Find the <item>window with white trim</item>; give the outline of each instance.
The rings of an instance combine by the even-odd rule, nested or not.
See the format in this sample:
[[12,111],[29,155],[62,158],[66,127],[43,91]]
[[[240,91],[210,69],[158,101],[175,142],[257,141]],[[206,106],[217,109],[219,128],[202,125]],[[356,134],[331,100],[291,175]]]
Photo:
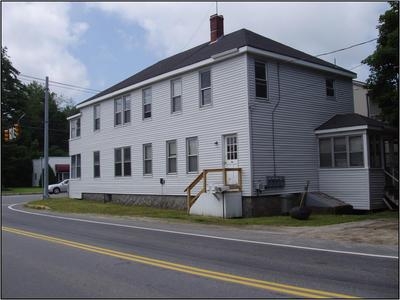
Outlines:
[[80,118],[75,118],[70,121],[70,136],[71,138],[75,138],[80,137],[81,133],[81,125]]
[[364,154],[363,139],[361,135],[348,135],[350,136],[345,136],[322,138],[319,139],[319,148],[320,168],[339,168],[360,167],[364,167]]
[[176,79],[171,81],[171,113],[173,113],[178,112],[182,110],[182,83],[181,79]]
[[100,151],[94,151],[93,154],[93,170],[94,178],[99,178],[100,176]]
[[124,147],[120,148],[115,148],[114,151],[114,163],[115,175],[116,177],[125,176],[131,176],[131,148],[129,147]]
[[117,126],[122,124],[122,98],[116,98],[114,102],[114,125]]
[[123,96],[123,122],[124,124],[132,122],[131,121],[131,100],[130,95],[127,95]]
[[190,173],[194,172],[198,172],[198,138],[196,137],[186,138],[186,145],[187,165],[187,172]]
[[152,173],[152,144],[150,143],[143,145],[143,174],[146,175],[151,175]]
[[267,75],[266,64],[261,62],[255,62],[255,78],[256,98],[268,99],[268,92],[267,87],[268,89],[267,80]]
[[93,109],[94,123],[94,131],[99,130],[100,130],[100,104],[96,104],[98,105],[94,105]]
[[81,176],[81,154],[71,155],[71,178],[80,178]]
[[177,172],[177,141],[175,140],[171,140],[166,142],[166,146],[167,166],[167,174],[176,174]]
[[211,93],[211,70],[206,70],[208,71],[204,71],[200,72],[200,105],[201,107],[205,106],[210,105],[212,104]]
[[151,118],[152,114],[152,92],[151,87],[147,88],[142,90],[143,106],[143,119]]

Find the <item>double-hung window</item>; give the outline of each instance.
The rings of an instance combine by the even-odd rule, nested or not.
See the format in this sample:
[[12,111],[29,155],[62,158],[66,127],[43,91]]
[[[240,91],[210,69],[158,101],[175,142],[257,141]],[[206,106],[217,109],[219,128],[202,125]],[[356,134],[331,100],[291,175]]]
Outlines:
[[100,151],[94,151],[93,154],[93,170],[94,178],[99,178],[100,176]]
[[131,100],[130,95],[125,95],[123,98],[123,124],[130,123],[131,119]]
[[334,79],[326,79],[326,96],[330,98],[333,98],[335,95],[335,86],[334,88],[335,83]]
[[70,136],[71,138],[75,138],[80,137],[81,133],[81,125],[80,118],[76,118],[76,119],[71,120],[70,125],[71,123],[71,127]]
[[142,90],[143,106],[143,119],[151,118],[152,114],[152,92],[151,87],[147,88]]
[[71,178],[80,178],[81,176],[81,156],[80,154],[76,154],[71,156]]
[[186,138],[186,144],[187,164],[187,172],[189,173],[194,172],[198,172],[198,141],[197,137]]
[[177,172],[177,144],[176,140],[166,141],[166,146],[167,166],[167,174],[176,174]]
[[268,99],[268,92],[267,87],[268,89],[267,80],[267,75],[266,64],[261,62],[255,62],[255,80],[256,94],[256,98]]
[[346,138],[344,137],[335,137],[334,140],[334,166],[337,167],[347,167],[347,157],[346,142]]
[[202,107],[204,106],[211,105],[212,101],[211,96],[211,72],[212,71],[208,70],[206,71],[200,72],[200,106]]
[[171,81],[171,112],[173,113],[178,112],[182,110],[182,83],[181,79],[176,79]]
[[122,124],[122,98],[116,98],[114,104],[114,125],[117,126]]
[[151,175],[152,173],[152,144],[150,143],[148,144],[144,144],[143,147],[143,171],[144,175]]
[[94,119],[94,131],[99,130],[100,130],[100,104],[96,104],[98,105],[94,105],[93,111]]
[[363,143],[362,136],[349,136],[349,153],[350,167],[354,167],[361,166],[361,168],[364,164],[363,151]]
[[131,148],[129,147],[125,147],[121,148],[118,148],[114,149],[114,162],[115,176],[119,177],[120,176],[131,176]]
[[130,95],[125,95],[125,96],[115,99],[114,106],[114,125],[117,126],[123,124],[130,123],[131,119],[131,100]]

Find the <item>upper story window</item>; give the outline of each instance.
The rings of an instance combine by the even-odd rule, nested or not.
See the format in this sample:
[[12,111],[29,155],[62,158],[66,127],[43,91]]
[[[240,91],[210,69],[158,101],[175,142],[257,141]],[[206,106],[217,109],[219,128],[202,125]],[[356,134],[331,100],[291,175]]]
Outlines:
[[100,130],[100,104],[96,105],[95,104],[93,110],[94,120],[94,130],[97,131],[95,130]]
[[329,97],[334,97],[335,95],[335,83],[334,79],[326,79],[326,96]]
[[152,92],[151,87],[147,88],[142,90],[143,106],[143,119],[151,118],[152,112]]
[[115,99],[114,106],[114,125],[117,126],[123,124],[130,123],[131,119],[131,102],[130,95],[126,95],[122,97],[120,97]]
[[261,98],[266,99],[268,98],[267,81],[267,75],[266,64],[264,63],[259,62],[255,62],[255,80],[256,94],[256,98]]
[[172,113],[181,111],[182,109],[182,83],[181,79],[171,80],[171,111]]
[[209,105],[212,103],[211,94],[211,72],[212,71],[208,70],[206,71],[200,72],[200,107],[204,106]]
[[166,141],[167,152],[166,150],[167,166],[167,174],[176,174],[177,172],[177,144],[176,140]]
[[81,176],[81,156],[80,154],[76,154],[71,156],[71,178],[80,178]]
[[198,141],[197,137],[186,138],[186,144],[187,164],[187,172],[189,173],[194,172],[198,172]]
[[129,147],[125,147],[121,148],[115,148],[114,151],[114,164],[115,176],[119,177],[120,176],[131,176],[131,148]]
[[319,141],[320,167],[323,168],[329,167],[328,168],[334,167],[337,168],[360,167],[364,167],[364,163],[363,140],[361,135],[357,135],[353,136],[345,136],[324,138],[320,138]]
[[70,137],[73,138],[80,137],[81,133],[81,123],[80,118],[75,118],[70,121]]
[[94,151],[93,154],[93,158],[94,178],[99,178],[100,176],[100,151]]
[[143,147],[143,171],[144,175],[151,175],[152,173],[152,144],[150,143],[148,144],[144,144]]

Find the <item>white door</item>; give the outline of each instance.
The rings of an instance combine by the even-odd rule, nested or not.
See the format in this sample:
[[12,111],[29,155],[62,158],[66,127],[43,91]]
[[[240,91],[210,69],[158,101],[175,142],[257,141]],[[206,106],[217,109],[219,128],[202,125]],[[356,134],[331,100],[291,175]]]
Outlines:
[[[237,168],[238,166],[238,151],[237,138],[236,134],[232,134],[234,135],[229,135],[225,136],[224,140],[225,148],[224,153],[225,151],[225,160],[224,165],[225,163],[225,168]],[[227,184],[230,185],[237,185],[238,183],[238,171],[228,171],[227,174]]]

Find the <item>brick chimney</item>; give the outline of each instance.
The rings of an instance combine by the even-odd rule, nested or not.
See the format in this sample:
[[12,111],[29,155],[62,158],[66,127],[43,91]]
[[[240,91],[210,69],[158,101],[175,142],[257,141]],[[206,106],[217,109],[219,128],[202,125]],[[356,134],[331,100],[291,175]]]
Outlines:
[[224,16],[215,14],[211,16],[210,17],[210,26],[211,40],[210,42],[212,43],[216,41],[222,36],[224,35],[223,22],[223,17]]

